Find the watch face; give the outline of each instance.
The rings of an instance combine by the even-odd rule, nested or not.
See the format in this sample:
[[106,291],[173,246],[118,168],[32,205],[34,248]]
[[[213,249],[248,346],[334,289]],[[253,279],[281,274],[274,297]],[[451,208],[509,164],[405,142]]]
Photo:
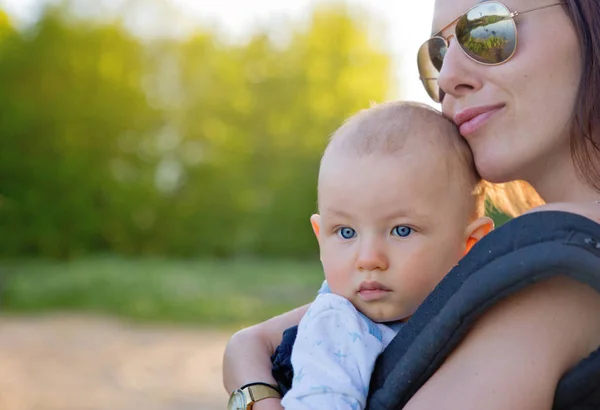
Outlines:
[[229,400],[227,410],[246,410],[246,401],[244,393],[240,390],[236,390],[238,391],[233,392]]

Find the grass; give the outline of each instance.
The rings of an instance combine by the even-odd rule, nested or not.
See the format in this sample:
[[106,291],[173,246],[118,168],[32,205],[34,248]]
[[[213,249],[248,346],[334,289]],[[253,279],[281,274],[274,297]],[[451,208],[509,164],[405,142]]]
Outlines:
[[284,261],[181,261],[165,259],[131,259],[115,257],[98,257],[67,262],[45,261],[0,261],[0,309],[6,313],[29,314],[62,311],[104,314],[142,321],[180,323],[232,328],[255,323],[311,301],[320,285],[323,275],[319,263]]

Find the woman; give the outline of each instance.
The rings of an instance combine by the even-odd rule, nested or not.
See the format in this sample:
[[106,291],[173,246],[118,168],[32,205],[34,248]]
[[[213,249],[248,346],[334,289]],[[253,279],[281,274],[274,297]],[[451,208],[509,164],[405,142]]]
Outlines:
[[[444,114],[454,120],[473,151],[476,165],[483,178],[495,183],[523,180],[531,184],[547,204],[546,208],[580,214],[600,222],[600,46],[600,5],[597,0],[570,0],[560,3],[555,0],[508,0],[508,4],[467,0],[436,0],[433,20],[434,36],[420,50],[419,61],[422,80],[430,95],[441,102]],[[561,377],[600,346],[600,295],[589,286],[568,277],[560,276],[538,282],[501,300],[483,314],[445,361],[411,398],[405,409],[548,409],[552,407],[555,391]],[[307,308],[303,307],[237,333],[228,344],[224,362],[224,384],[229,391],[252,382],[272,383],[270,356],[279,343],[284,330],[298,323]],[[279,399],[271,398],[255,403],[254,410],[279,409]],[[510,203],[518,208],[529,196],[522,190],[514,191]]]

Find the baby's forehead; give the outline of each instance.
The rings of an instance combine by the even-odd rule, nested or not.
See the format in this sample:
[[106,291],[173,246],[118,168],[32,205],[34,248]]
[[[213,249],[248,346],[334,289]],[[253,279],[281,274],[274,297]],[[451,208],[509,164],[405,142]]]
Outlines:
[[457,209],[464,209],[467,213],[472,207],[472,188],[466,178],[456,174],[452,177],[445,163],[439,158],[429,157],[421,155],[411,155],[409,151],[399,151],[393,154],[374,153],[364,156],[346,154],[332,155],[324,164],[319,178],[318,199],[320,214],[334,216],[331,210],[343,211],[345,215],[364,216],[371,220],[387,219],[405,209],[419,210],[420,215],[455,214]]
[[347,178],[349,174],[363,174],[368,167],[372,183],[376,184],[386,179],[385,176],[390,173],[400,173],[413,176],[421,180],[432,179],[445,181],[444,185],[451,189],[456,184],[469,180],[474,173],[468,160],[464,158],[448,143],[438,144],[426,134],[416,134],[405,140],[401,147],[388,148],[384,146],[368,151],[354,149],[347,147],[340,147],[332,149],[322,158],[318,181],[326,180],[335,184],[336,180]]

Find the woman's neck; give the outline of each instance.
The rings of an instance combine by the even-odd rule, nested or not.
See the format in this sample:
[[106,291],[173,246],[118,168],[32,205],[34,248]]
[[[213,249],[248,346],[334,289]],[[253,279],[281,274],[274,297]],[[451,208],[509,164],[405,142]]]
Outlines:
[[530,181],[531,184],[546,203],[567,202],[587,202],[600,201],[600,192],[592,187],[582,178],[578,176],[574,168],[565,173],[563,169],[555,169],[555,172],[545,173],[544,176],[536,181]]

